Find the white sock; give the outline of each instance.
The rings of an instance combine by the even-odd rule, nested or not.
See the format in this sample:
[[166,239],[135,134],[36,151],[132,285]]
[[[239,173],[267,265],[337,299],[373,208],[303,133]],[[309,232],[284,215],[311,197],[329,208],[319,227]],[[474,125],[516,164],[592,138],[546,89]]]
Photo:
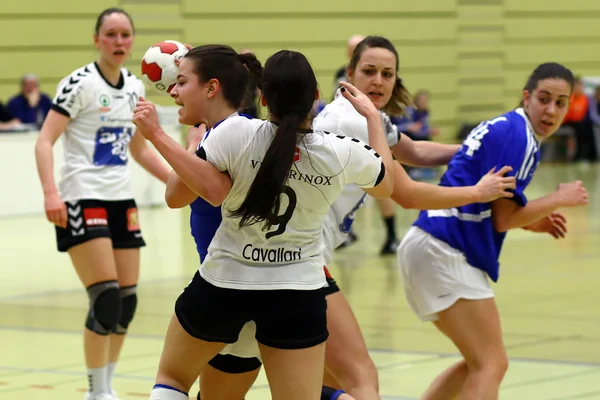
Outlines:
[[158,385],[157,383],[154,387],[150,395],[150,400],[189,400],[188,394],[180,391],[167,385]]
[[107,365],[107,383],[109,391],[112,392],[113,390],[112,383],[114,374],[116,367],[117,362],[109,362]]
[[107,386],[107,374],[108,366],[98,368],[88,368],[88,374],[89,392],[95,395],[103,393],[108,393],[109,388]]

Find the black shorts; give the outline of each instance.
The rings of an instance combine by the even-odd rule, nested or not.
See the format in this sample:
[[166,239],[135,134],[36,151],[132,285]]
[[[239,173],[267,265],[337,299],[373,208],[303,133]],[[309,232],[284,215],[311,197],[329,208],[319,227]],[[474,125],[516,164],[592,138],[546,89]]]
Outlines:
[[221,288],[208,283],[196,272],[192,281],[179,297],[175,305],[175,313],[180,323],[187,333],[196,338],[211,342],[233,343],[238,340],[239,333],[245,323],[252,320],[256,323],[256,340],[264,345],[280,349],[300,349],[312,347],[325,342],[328,336],[326,317],[327,306],[324,289],[308,290],[242,290]]
[[[209,365],[218,370],[226,373],[235,374],[245,373],[253,371],[261,367],[262,365],[261,361],[256,357],[248,358],[240,357],[229,354],[219,354],[209,361]],[[326,266],[323,268],[326,275],[327,285],[324,289],[325,297],[340,291],[340,290],[334,278],[330,274]]]
[[66,229],[55,226],[58,250],[65,253],[69,248],[96,238],[106,237],[111,239],[113,248],[118,249],[138,248],[145,246],[140,229],[138,211],[134,199],[117,201],[91,200],[84,199],[72,202],[66,202],[68,220]]

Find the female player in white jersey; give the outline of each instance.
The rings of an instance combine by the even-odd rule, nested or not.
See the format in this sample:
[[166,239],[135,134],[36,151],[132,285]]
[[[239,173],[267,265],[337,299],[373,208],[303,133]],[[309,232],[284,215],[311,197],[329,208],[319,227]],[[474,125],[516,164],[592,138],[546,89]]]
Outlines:
[[[212,135],[212,129],[226,119],[237,114],[244,89],[247,74],[242,65],[246,66],[256,80],[260,80],[262,67],[252,54],[238,54],[228,46],[201,46],[187,58],[194,61],[195,72],[201,83],[213,79],[219,82],[218,93],[205,102],[198,95],[198,88],[188,84],[177,86],[171,93],[177,104],[183,105],[180,114],[180,123],[194,125],[204,120],[210,129],[205,135]],[[326,368],[328,372],[328,383],[336,388],[324,387],[322,395],[343,400],[350,397],[337,390],[341,387],[337,382],[332,382],[330,375],[335,375],[347,391],[365,400],[378,398],[377,373],[374,365],[370,359],[355,319],[347,302],[332,277],[328,275],[326,294],[328,304],[327,313],[329,336],[326,347]],[[211,360],[201,375],[201,391],[205,398],[242,399],[256,378],[261,366],[259,350],[256,343],[254,325],[245,326],[237,342],[226,347],[221,353]],[[173,171],[167,184],[166,199],[168,206],[175,208],[191,205],[192,211],[190,221],[192,233],[202,262],[209,246],[221,221],[221,211],[219,207],[213,207],[189,189]],[[190,128],[188,150],[194,152],[204,133],[204,128]],[[340,364],[336,355],[330,350],[331,346],[344,349],[348,365]]]
[[499,199],[490,203],[477,203],[455,208],[422,212],[398,248],[398,262],[403,278],[406,296],[411,307],[421,320],[433,322],[438,329],[452,340],[464,358],[444,372],[430,385],[422,399],[448,399],[457,396],[465,400],[490,400],[498,398],[499,387],[508,366],[508,361],[502,338],[500,319],[492,291],[487,278],[497,282],[499,275],[498,257],[508,229],[522,228],[541,233],[549,233],[557,239],[566,235],[566,218],[555,211],[559,208],[588,204],[588,193],[579,181],[559,185],[557,190],[543,197],[528,202],[524,190],[530,182],[538,164],[540,142],[549,137],[559,128],[567,111],[574,82],[572,71],[559,64],[547,63],[537,67],[528,79],[523,92],[522,107],[481,124],[471,132],[441,179],[440,185],[451,186],[470,184],[477,181],[491,166],[508,165],[513,167],[517,184],[513,199]]
[[[79,278],[88,292],[90,310],[85,324],[84,337],[85,358],[88,371],[89,389],[85,399],[116,399],[111,387],[112,377],[128,326],[134,315],[137,301],[136,292],[139,270],[139,248],[144,246],[136,205],[129,186],[128,147],[134,159],[153,175],[166,183],[170,170],[147,145],[143,137],[134,133],[135,127],[131,121],[132,113],[138,98],[144,94],[143,83],[122,67],[130,54],[134,35],[134,28],[130,16],[122,9],[112,8],[104,11],[97,18],[93,42],[99,51],[98,60],[78,69],[61,81],[52,108],[46,119],[35,147],[37,166],[43,189],[46,218],[55,225],[59,252],[68,252]],[[65,163],[58,189],[54,179],[52,147],[64,131]]]
[[[214,129],[197,153],[204,161],[185,151],[161,131],[152,104],[141,102],[135,110],[134,121],[147,138],[152,141],[189,188],[213,204],[223,203],[223,220],[209,248],[208,256],[190,284],[178,299],[168,332],[157,379],[151,398],[158,400],[187,399],[187,392],[208,361],[228,344],[235,342],[242,327],[248,321],[256,322],[256,332],[273,399],[316,399],[320,398],[327,334],[321,232],[323,222],[331,204],[346,184],[354,182],[376,197],[389,197],[393,188],[392,157],[384,137],[379,114],[371,102],[351,85],[347,85],[344,92],[369,122],[371,148],[358,140],[311,130],[308,117],[314,101],[318,96],[316,80],[310,64],[302,54],[290,51],[281,51],[270,57],[263,72],[263,102],[268,108],[272,122],[232,116]],[[178,86],[197,85],[197,77],[187,59],[192,50],[181,62]],[[199,98],[214,97],[218,82],[210,80],[201,86]]]
[[[373,103],[382,113],[387,140],[393,154],[400,163],[416,166],[430,166],[447,164],[460,146],[448,145],[424,141],[413,141],[407,136],[397,131],[385,113],[392,115],[401,115],[404,109],[410,102],[410,97],[399,76],[399,58],[395,47],[388,39],[377,36],[369,36],[359,43],[354,50],[348,69],[349,81],[369,97]],[[512,197],[508,190],[514,188],[514,178],[502,178],[511,169],[498,165],[498,172],[489,171],[479,182],[474,182],[472,186],[447,188],[420,182],[413,181],[398,163],[395,163],[395,183],[394,192],[390,199],[380,200],[385,211],[389,201],[395,202],[404,208],[433,209],[453,207],[475,202],[495,200],[500,197]],[[335,202],[328,218],[325,232],[326,252],[331,252],[346,240],[354,219],[355,212],[364,204],[365,194],[354,185],[349,185]],[[329,131],[367,141],[367,128],[365,120],[344,97],[338,95],[315,119],[313,125],[314,129]],[[395,237],[393,220],[386,221],[389,242]],[[327,254],[326,259],[330,259],[333,255]]]

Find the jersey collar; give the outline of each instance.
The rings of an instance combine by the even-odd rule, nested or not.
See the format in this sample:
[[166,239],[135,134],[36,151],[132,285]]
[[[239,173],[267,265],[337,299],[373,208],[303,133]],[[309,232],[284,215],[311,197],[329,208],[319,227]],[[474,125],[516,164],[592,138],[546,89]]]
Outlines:
[[535,143],[539,145],[540,141],[541,141],[541,137],[538,136],[533,127],[524,109],[522,108],[518,108],[514,111],[518,114],[525,120],[527,128],[528,135],[532,136],[532,138],[537,142]]
[[106,84],[115,89],[122,89],[124,86],[124,77],[122,71],[120,71],[120,76],[119,81],[116,86],[114,85],[106,79],[106,78],[102,73],[97,62],[94,62],[94,65],[97,70],[99,74],[105,82]]

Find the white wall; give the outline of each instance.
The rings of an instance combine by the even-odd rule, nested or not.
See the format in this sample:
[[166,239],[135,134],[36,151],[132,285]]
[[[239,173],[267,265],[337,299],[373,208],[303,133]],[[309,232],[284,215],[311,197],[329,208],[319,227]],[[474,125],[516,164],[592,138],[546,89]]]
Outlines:
[[[39,132],[28,132],[26,133],[4,133],[0,135],[0,217],[5,217],[30,214],[44,214],[44,198],[36,168],[34,148]],[[131,179],[134,192],[134,198],[139,206],[164,206],[164,193],[165,185],[150,175],[130,157],[129,164],[131,171]],[[60,170],[63,164],[63,147],[61,137],[54,147],[54,159],[55,179],[60,180]],[[167,126],[163,124],[163,129],[178,142],[181,143],[181,126],[173,124]],[[173,123],[172,118],[165,118],[161,117],[161,122],[166,121]]]

